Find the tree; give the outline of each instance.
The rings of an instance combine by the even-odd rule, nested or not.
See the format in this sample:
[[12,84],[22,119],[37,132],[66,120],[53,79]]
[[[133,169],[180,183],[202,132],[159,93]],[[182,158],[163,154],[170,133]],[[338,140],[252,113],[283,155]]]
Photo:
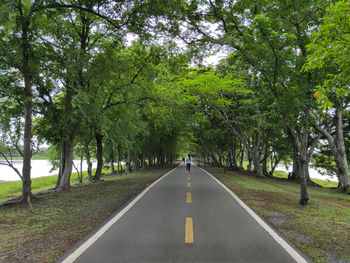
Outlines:
[[[339,1],[327,8],[327,15],[324,16],[323,22],[319,29],[312,34],[312,41],[307,47],[310,53],[308,60],[304,67],[307,72],[312,73],[317,70],[323,70],[324,78],[323,83],[317,86],[314,95],[324,110],[321,114],[321,118],[315,122],[314,126],[326,139],[333,154],[337,169],[336,173],[339,181],[338,188],[345,193],[350,184],[350,175],[347,154],[345,145],[344,134],[343,113],[348,110],[350,103],[350,92],[349,90],[350,80],[349,76],[350,70],[348,63],[350,55],[348,48],[350,42],[349,38],[350,34],[350,23],[348,16],[350,9],[350,4],[346,1]],[[332,110],[326,110],[328,108]]]
[[22,201],[29,202],[33,196],[31,190],[31,168],[32,146],[32,131],[33,89],[33,81],[38,78],[40,62],[38,52],[36,37],[43,20],[38,13],[44,8],[39,1],[20,1],[2,1],[0,8],[4,11],[1,20],[0,34],[2,36],[0,41],[2,73],[9,74],[15,74],[20,73],[24,84],[23,94],[19,95],[23,98],[24,120],[23,143],[23,157],[22,182]]
[[312,112],[316,107],[312,92],[318,80],[316,74],[306,73],[300,73],[303,65],[306,61],[307,55],[306,45],[310,42],[310,35],[312,28],[318,26],[324,13],[325,6],[323,1],[305,1],[301,2],[289,1],[271,1],[267,2],[245,1],[209,1],[208,5],[197,12],[201,17],[205,17],[206,21],[216,23],[221,31],[215,36],[193,18],[191,22],[200,33],[205,36],[205,39],[215,44],[228,47],[234,50],[233,55],[246,63],[246,70],[259,77],[264,83],[261,87],[271,93],[285,126],[293,141],[300,173],[301,188],[300,205],[307,205],[309,198],[307,192],[307,174],[308,164],[320,135],[312,127]]

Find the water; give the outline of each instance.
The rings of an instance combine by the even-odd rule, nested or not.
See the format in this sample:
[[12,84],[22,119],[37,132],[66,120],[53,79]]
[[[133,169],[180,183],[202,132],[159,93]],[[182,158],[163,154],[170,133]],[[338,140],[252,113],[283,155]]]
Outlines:
[[[338,180],[336,176],[323,175],[321,174],[315,169],[311,167],[309,167],[309,174],[311,178],[323,180],[327,181],[331,181],[338,182]],[[292,165],[289,166],[287,170],[285,166],[286,165],[278,165],[276,168],[276,170],[287,172],[287,173],[292,172]]]
[[[31,178],[35,178],[40,177],[52,175],[57,175],[58,171],[58,169],[54,170],[50,172],[50,171],[52,167],[49,161],[47,160],[32,160],[31,163],[32,168],[31,173]],[[4,165],[0,165],[0,182],[7,181],[15,181],[20,180],[20,178],[14,170],[10,167]],[[21,172],[22,172],[22,160],[14,160],[13,162],[15,167]],[[80,160],[74,160],[74,163],[76,167],[80,170]],[[87,171],[87,165],[86,161],[83,161],[83,171]],[[96,168],[97,163],[95,162],[97,161],[92,161],[93,167],[94,168]],[[76,172],[75,168],[73,166],[72,171],[72,172]],[[0,160],[0,163],[4,163],[6,161],[4,160]]]
[[[55,175],[58,173],[58,169],[50,172],[52,166],[48,160],[32,160],[32,165],[31,178],[43,177],[44,176]],[[7,181],[15,181],[20,180],[20,177],[14,172],[12,168],[8,167],[9,166],[0,165],[0,182]],[[310,167],[309,169],[310,177],[317,179],[333,181],[337,182],[337,179],[338,178],[320,174],[316,169]],[[280,165],[275,169],[281,171],[288,172],[292,172],[292,166],[289,167],[289,169],[286,169],[285,165]],[[22,169],[22,160],[14,160],[14,165],[21,173]],[[80,170],[80,160],[74,160],[75,166]],[[86,161],[83,161],[83,171],[87,171],[87,165]],[[93,160],[93,168],[96,168],[97,163]],[[4,160],[0,160],[0,164],[4,162]],[[76,171],[73,166],[72,172]]]

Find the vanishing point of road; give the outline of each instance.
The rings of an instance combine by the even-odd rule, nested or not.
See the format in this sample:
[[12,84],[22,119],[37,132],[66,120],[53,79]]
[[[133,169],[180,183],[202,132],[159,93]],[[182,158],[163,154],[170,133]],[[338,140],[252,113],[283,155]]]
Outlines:
[[57,262],[95,263],[100,262],[106,263],[113,262],[214,262],[263,262],[270,263],[307,262],[301,254],[293,248],[229,190],[202,169],[192,165],[191,174],[187,177],[184,165],[180,165],[148,188],[86,239],[81,241]]

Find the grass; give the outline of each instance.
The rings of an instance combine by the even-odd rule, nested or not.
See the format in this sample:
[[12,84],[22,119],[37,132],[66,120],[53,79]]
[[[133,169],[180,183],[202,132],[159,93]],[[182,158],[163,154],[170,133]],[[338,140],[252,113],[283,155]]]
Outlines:
[[[19,195],[21,195],[22,187],[22,182],[20,181],[10,181],[12,182],[8,182],[0,183],[0,202],[10,199]],[[54,187],[56,185],[57,175],[51,175],[53,176],[48,176],[36,178],[32,178],[32,192],[35,193]],[[72,184],[78,183],[78,180],[77,173],[72,173],[71,178],[71,183],[74,183]],[[106,174],[110,173],[110,169],[105,169],[105,167],[102,171],[103,174]],[[83,179],[87,180],[87,171],[83,172]]]
[[[316,262],[350,262],[350,248],[349,244],[350,236],[350,195],[336,193],[333,189],[316,187],[309,187],[308,190],[310,200],[308,207],[302,207],[298,204],[300,192],[300,188],[299,184],[285,180],[278,180],[270,178],[266,178],[260,179],[243,172],[231,172],[225,175],[222,170],[217,168],[208,168],[206,169],[214,175],[234,192],[253,209],[293,243],[302,251]],[[320,182],[315,180],[316,182],[332,187],[335,185],[326,181]],[[279,173],[279,177],[284,177],[283,173]],[[281,219],[281,215],[284,223],[280,225]]]
[[[74,244],[129,200],[140,192],[146,187],[174,166],[158,168],[148,169],[143,172],[132,173],[125,176],[112,176],[104,177],[102,181],[91,184],[73,184],[72,190],[53,193],[42,196],[37,200],[34,200],[30,206],[22,204],[0,207],[0,262],[53,262]],[[49,177],[43,180],[41,185],[48,185],[56,180],[49,180]]]

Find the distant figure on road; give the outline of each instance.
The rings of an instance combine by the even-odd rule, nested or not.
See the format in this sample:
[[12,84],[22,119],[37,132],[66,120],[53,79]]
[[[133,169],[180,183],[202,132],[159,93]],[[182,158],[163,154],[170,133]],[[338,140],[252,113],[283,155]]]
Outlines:
[[187,175],[189,175],[191,166],[191,157],[189,153],[188,156],[185,160],[186,167]]

